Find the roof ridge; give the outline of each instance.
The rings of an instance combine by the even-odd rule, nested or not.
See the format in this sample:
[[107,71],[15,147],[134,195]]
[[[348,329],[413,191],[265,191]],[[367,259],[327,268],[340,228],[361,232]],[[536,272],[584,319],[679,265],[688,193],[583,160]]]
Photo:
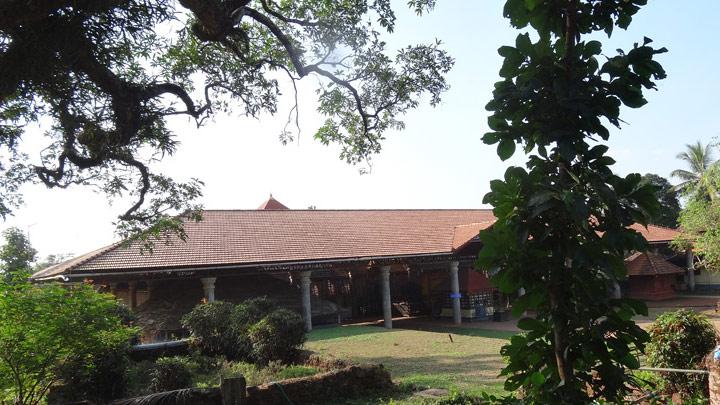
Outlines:
[[645,251],[647,252],[643,252],[651,266],[656,276],[660,274],[656,264],[655,263],[653,259],[650,255],[649,252]]

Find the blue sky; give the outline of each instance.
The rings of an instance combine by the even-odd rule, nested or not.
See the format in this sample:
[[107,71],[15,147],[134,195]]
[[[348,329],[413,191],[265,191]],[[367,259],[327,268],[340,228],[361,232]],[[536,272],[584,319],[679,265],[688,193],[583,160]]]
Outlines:
[[[181,179],[195,176],[206,182],[204,205],[208,208],[255,209],[270,193],[291,208],[305,208],[312,204],[322,209],[343,208],[480,208],[490,180],[501,176],[508,164],[523,164],[524,158],[518,155],[505,164],[496,157],[494,148],[483,144],[480,139],[487,130],[485,105],[489,100],[501,61],[495,49],[504,44],[512,44],[517,33],[502,16],[502,1],[486,0],[440,0],[434,12],[419,18],[405,8],[405,0],[396,2],[398,21],[395,33],[385,38],[392,47],[440,39],[457,62],[448,78],[451,88],[437,109],[425,105],[405,116],[406,130],[388,134],[382,153],[374,158],[371,173],[364,175],[338,159],[338,148],[322,146],[311,138],[322,119],[314,111],[314,79],[305,79],[300,87],[301,133],[297,142],[282,146],[277,137],[285,122],[290,100],[284,100],[277,115],[256,119],[234,116],[219,116],[199,130],[182,118],[171,123],[181,142],[180,151],[154,168]],[[688,143],[700,140],[706,143],[720,135],[717,111],[719,89],[720,43],[717,38],[720,3],[716,0],[671,1],[654,0],[638,14],[627,32],[618,30],[611,39],[601,38],[608,56],[617,48],[627,49],[646,36],[670,50],[659,59],[669,74],[656,91],[648,93],[649,104],[639,110],[623,110],[626,125],[611,134],[610,153],[617,161],[615,171],[622,174],[633,172],[654,173],[667,177],[672,170],[682,165],[674,156]],[[84,253],[114,240],[112,221],[128,204],[121,201],[110,207],[104,196],[79,188],[49,192],[38,186],[25,188],[26,205],[0,227],[17,226],[29,232],[33,243],[42,253]],[[27,151],[36,159],[39,140],[40,129],[27,136]]]

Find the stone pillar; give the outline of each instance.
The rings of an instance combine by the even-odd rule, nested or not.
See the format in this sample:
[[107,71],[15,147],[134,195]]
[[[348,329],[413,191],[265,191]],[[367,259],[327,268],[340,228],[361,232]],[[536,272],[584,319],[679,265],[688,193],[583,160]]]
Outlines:
[[137,305],[137,296],[136,298],[137,283],[133,281],[128,283],[128,305],[130,309],[134,309]]
[[311,293],[310,289],[311,283],[311,271],[304,271],[300,273],[302,305],[302,312],[305,324],[305,328],[306,332],[312,331],[312,320],[311,297]]
[[461,317],[462,319],[460,298],[461,296],[460,292],[458,271],[459,271],[459,261],[453,261],[449,263],[450,280],[451,292],[451,296],[453,308],[453,320],[455,324],[461,324]]
[[694,256],[694,251],[690,248],[686,250],[687,270],[687,284],[688,288],[692,293],[695,289],[695,279]]
[[204,294],[205,299],[209,302],[215,302],[215,287],[216,277],[207,277],[200,279],[202,283]]
[[387,265],[380,267],[381,275],[382,306],[383,310],[384,327],[387,329],[392,329],[392,316],[390,280],[390,270],[391,266]]

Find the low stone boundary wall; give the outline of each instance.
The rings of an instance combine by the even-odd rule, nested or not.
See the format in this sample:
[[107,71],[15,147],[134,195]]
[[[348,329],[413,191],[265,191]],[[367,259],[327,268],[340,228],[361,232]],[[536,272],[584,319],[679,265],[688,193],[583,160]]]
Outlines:
[[352,365],[347,367],[311,376],[284,380],[245,388],[245,381],[243,377],[224,380],[221,388],[207,389],[185,389],[154,394],[142,397],[113,401],[110,405],[277,405],[288,404],[299,405],[321,401],[359,396],[365,393],[389,390],[393,388],[390,373],[381,365]]
[[363,365],[359,366],[350,366],[342,369],[306,377],[289,379],[274,383],[270,383],[247,388],[247,405],[264,405],[289,404],[288,400],[297,405],[335,398],[345,398],[359,395],[366,392],[388,390],[393,388],[390,373],[381,365]]

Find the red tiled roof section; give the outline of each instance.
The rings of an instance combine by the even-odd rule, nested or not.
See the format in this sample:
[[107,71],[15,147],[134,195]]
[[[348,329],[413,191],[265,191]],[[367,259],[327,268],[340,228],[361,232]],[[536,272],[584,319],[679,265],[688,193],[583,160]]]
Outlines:
[[453,251],[461,249],[479,235],[480,231],[489,227],[494,223],[494,219],[489,221],[483,222],[460,225],[456,226],[454,229],[452,248]]
[[666,260],[663,256],[655,253],[643,252],[637,252],[625,259],[626,266],[629,276],[651,276],[669,274],[680,274],[687,271],[683,268],[675,265]]
[[[451,253],[461,248],[474,239],[480,231],[492,225],[494,217],[490,210],[305,210],[267,209],[263,210],[209,210],[204,212],[202,221],[186,223],[187,242],[174,239],[169,245],[160,240],[155,244],[153,253],[141,253],[137,245],[124,246],[114,244],[56,265],[35,274],[36,279],[79,273],[106,273],[139,270],[266,264],[288,262]],[[640,232],[651,242],[670,241],[678,232],[667,228],[651,226],[647,229],[638,225],[632,227]]]
[[455,227],[464,224],[493,222],[494,218],[490,210],[256,210],[216,211],[211,210],[203,212],[203,221],[186,223],[187,243],[175,239],[169,244],[156,242],[153,253],[142,254],[136,245],[110,247],[106,252],[69,267],[64,266],[67,262],[54,266],[41,276],[45,277],[66,272],[75,273],[120,272],[127,270],[197,267],[335,259],[451,253],[455,238]]
[[667,242],[672,241],[678,234],[679,236],[679,231],[674,229],[656,225],[650,225],[646,228],[640,224],[635,224],[630,227],[636,231],[641,233],[649,242]]
[[270,195],[268,200],[266,201],[257,208],[259,210],[288,210],[289,208],[277,200],[271,195]]

